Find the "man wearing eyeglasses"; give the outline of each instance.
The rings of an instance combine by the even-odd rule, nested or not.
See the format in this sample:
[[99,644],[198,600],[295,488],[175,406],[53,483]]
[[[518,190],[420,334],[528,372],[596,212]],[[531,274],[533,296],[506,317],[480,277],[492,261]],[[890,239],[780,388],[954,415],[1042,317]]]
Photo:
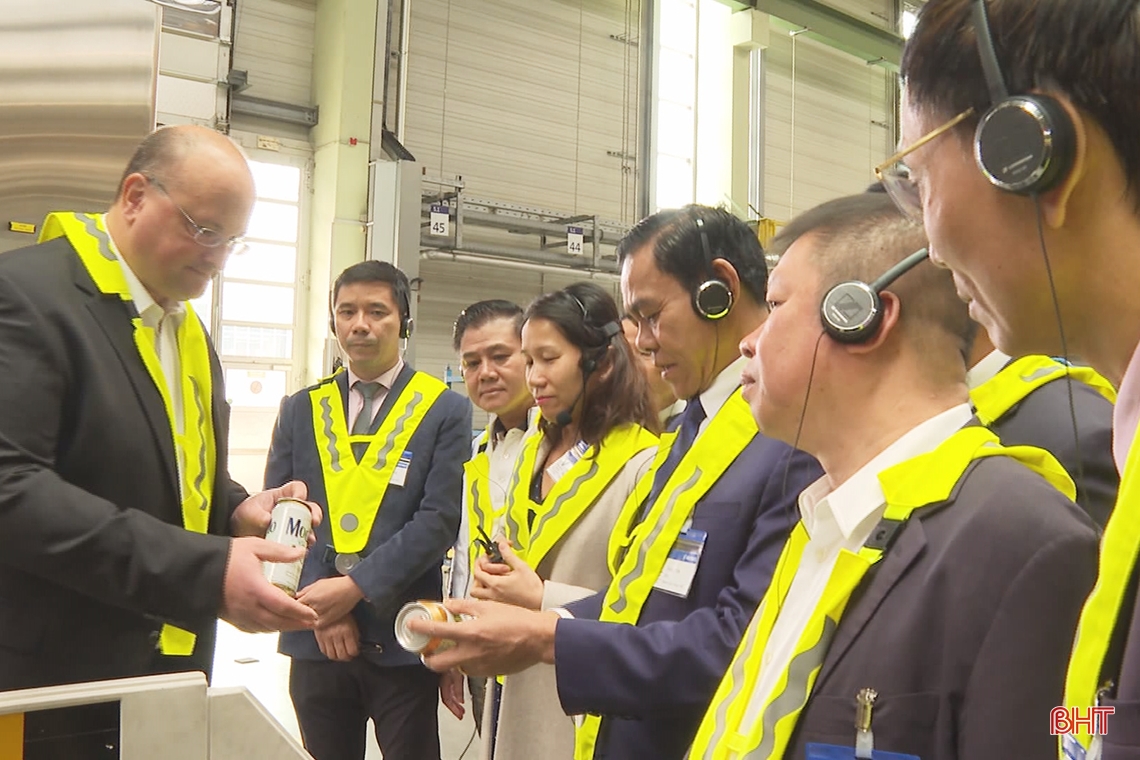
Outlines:
[[[318,615],[267,582],[262,574],[261,561],[292,561],[303,554],[262,539],[277,497],[307,498],[304,483],[292,483],[251,496],[226,472],[228,413],[220,365],[199,317],[185,301],[200,296],[240,243],[255,200],[252,176],[239,149],[221,134],[199,127],[170,127],[152,133],[139,146],[124,173],[114,202],[107,214],[52,213],[45,222],[39,244],[0,256],[0,534],[0,690],[186,670],[210,672],[217,617],[250,631],[312,628]],[[310,505],[316,523],[321,509]]]
[[1134,0],[1001,0],[932,0],[923,11],[902,59],[906,98],[901,112],[902,140],[911,177],[888,184],[900,206],[923,220],[931,242],[931,259],[952,269],[958,291],[999,349],[1010,355],[1037,353],[1080,357],[1120,389],[1114,415],[1114,458],[1123,476],[1117,502],[1103,536],[1098,581],[1083,609],[1068,669],[1062,713],[1085,719],[1095,704],[1112,711],[1109,720],[1051,727],[1061,736],[1061,753],[1068,758],[1140,759],[1140,608],[1137,604],[1137,557],[1140,547],[1140,447],[1134,444],[1140,412],[1140,272],[1136,265],[1140,244],[1140,98],[1140,5]]

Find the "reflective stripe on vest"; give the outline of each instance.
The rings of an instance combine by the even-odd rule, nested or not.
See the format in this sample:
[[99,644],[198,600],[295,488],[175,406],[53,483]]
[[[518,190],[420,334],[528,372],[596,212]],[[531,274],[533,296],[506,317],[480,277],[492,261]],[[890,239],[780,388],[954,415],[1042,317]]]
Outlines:
[[467,489],[466,507],[468,518],[468,563],[469,573],[473,571],[476,561],[482,550],[475,540],[480,538],[478,528],[482,528],[483,532],[490,538],[494,539],[493,531],[494,523],[505,512],[505,505],[496,510],[491,497],[490,472],[490,458],[487,451],[489,445],[491,427],[489,426],[480,436],[476,445],[477,453],[464,466]]
[[[540,434],[532,436],[525,443],[516,465],[516,475],[512,480],[512,488],[507,495],[507,523],[511,532],[511,543],[517,547],[519,555],[532,568],[537,568],[545,556],[553,549],[603,493],[622,469],[635,455],[658,444],[657,436],[636,424],[626,424],[610,431],[599,445],[589,447],[579,460],[558,480],[539,504],[530,499],[530,476],[534,471],[538,451],[544,436]],[[528,513],[532,509],[535,513],[533,526],[528,526]]]
[[[375,435],[350,435],[345,417],[344,404],[338,384],[331,378],[310,391],[316,447],[321,461],[334,548],[337,553],[359,553],[365,548],[375,519],[393,475],[411,437],[426,414],[447,388],[442,381],[416,370],[391,407]],[[352,443],[368,443],[367,448],[358,463],[353,453]]]
[[[181,434],[175,421],[172,400],[155,346],[155,331],[144,324],[136,309],[132,321],[136,349],[163,401],[176,454],[183,528],[196,533],[207,533],[217,459],[212,403],[212,380],[208,340],[201,323],[189,303],[185,303],[186,313],[176,333],[183,400]],[[102,215],[58,212],[47,215],[39,242],[65,236],[76,251],[82,263],[101,293],[117,296],[134,308],[128,284],[120,262],[114,253]],[[160,635],[161,652],[168,655],[188,656],[193,653],[196,634],[165,624]]]
[[[767,643],[793,582],[809,538],[801,520],[785,546],[768,589],[702,721],[689,756],[695,760],[773,760],[784,757],[846,607],[868,570],[884,556],[883,545],[870,540],[856,553],[841,550],[821,597],[797,643],[796,651],[759,710],[750,710]],[[1002,447],[993,432],[979,425],[961,429],[932,452],[915,457],[879,473],[878,478],[887,503],[883,520],[904,523],[918,508],[946,501],[972,462],[988,456],[1009,456],[1036,472],[1072,500],[1075,494],[1074,484],[1050,453],[1031,447]]]
[[[696,505],[758,434],[756,423],[738,388],[709,422],[707,427],[680,461],[646,516],[639,524],[633,525],[650,491],[655,471],[664,462],[676,434],[663,435],[652,469],[643,476],[623,507],[610,542],[610,564],[618,568],[607,590],[599,620],[635,625],[672,549]],[[587,715],[576,729],[575,760],[590,760],[593,756],[601,721],[599,716]]]
[[1116,391],[1108,380],[1091,368],[1082,366],[1068,366],[1048,356],[1030,355],[1013,361],[987,381],[971,391],[970,396],[979,420],[985,425],[990,425],[999,420],[1033,391],[1053,381],[1070,377],[1091,387],[1111,403],[1116,402]]
[[[1102,673],[1103,664],[1113,638],[1129,581],[1135,571],[1137,557],[1140,552],[1140,430],[1132,441],[1122,475],[1117,499],[1102,536],[1097,582],[1081,613],[1066,679],[1063,706],[1085,708],[1094,706],[1097,691],[1103,680],[1118,681],[1119,673]],[[1075,732],[1079,741],[1087,748],[1091,737],[1087,731]],[[1122,610],[1127,617],[1132,610]]]

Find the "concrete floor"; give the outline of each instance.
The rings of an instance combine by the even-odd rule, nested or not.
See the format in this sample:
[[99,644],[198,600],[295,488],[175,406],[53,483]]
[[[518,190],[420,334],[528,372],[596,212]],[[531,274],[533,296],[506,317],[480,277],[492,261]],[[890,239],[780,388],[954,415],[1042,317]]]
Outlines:
[[[287,730],[299,737],[295,714],[288,693],[289,658],[277,653],[277,634],[246,634],[223,622],[219,622],[219,629],[212,686],[244,686],[262,703]],[[458,721],[441,704],[439,716],[442,760],[478,760],[479,738],[470,741],[475,730],[469,709],[463,721]],[[370,729],[366,760],[378,760],[382,757]]]

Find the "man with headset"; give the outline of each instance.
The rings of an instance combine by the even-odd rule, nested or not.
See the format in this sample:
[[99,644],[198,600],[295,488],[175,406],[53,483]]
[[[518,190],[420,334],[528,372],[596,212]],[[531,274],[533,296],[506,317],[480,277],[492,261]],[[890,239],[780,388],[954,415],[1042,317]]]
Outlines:
[[690,755],[695,760],[873,757],[937,760],[1003,760],[1046,757],[1054,744],[1041,718],[1060,700],[1065,658],[1079,610],[1095,574],[1097,537],[1092,521],[1070,501],[1074,485],[1054,459],[1043,450],[1027,447],[1004,449],[993,432],[971,421],[964,357],[973,329],[948,273],[925,264],[924,235],[883,196],[867,194],[830,201],[790,222],[772,245],[785,253],[773,273],[768,296],[773,314],[740,347],[749,360],[743,390],[762,431],[816,455],[827,474],[800,495],[801,520],[784,549],[773,581],[705,716]]
[[[1064,705],[1086,712],[1095,703],[1115,709],[1095,740],[1088,724],[1060,726],[1064,755],[1074,758],[1103,751],[1103,758],[1140,758],[1140,608],[1136,603],[1136,560],[1140,546],[1140,447],[1133,445],[1140,413],[1140,351],[1140,270],[1135,266],[1140,246],[1140,149],[1135,137],[1140,119],[1140,7],[1135,0],[1064,2],[1060,0],[1006,0],[988,5],[978,0],[932,0],[923,11],[902,59],[906,98],[901,113],[902,152],[879,169],[898,204],[925,223],[935,262],[949,266],[973,316],[986,326],[997,347],[1009,354],[1073,355],[1090,364],[1120,390],[1114,417],[1114,457],[1123,477],[1117,503],[1103,539],[1098,582],[1083,611],[1069,666]],[[904,159],[910,176],[897,171]]]
[[401,271],[386,262],[366,261],[349,267],[335,280],[331,300],[331,326],[347,359],[347,368],[283,400],[267,462],[266,482],[276,484],[295,479],[306,482],[311,496],[327,506],[328,518],[315,529],[317,539],[304,564],[297,599],[318,612],[316,631],[280,637],[280,651],[292,658],[290,690],[305,746],[316,760],[363,760],[367,720],[373,719],[377,743],[385,756],[413,760],[439,760],[437,705],[438,677],[394,642],[395,613],[410,599],[441,599],[441,564],[459,526],[463,464],[470,455],[471,406],[437,379],[409,367],[400,356],[400,341],[411,336],[409,281]]
[[569,714],[583,714],[576,738],[576,759],[681,758],[692,739],[702,713],[770,579],[774,563],[794,520],[794,498],[821,472],[815,460],[759,433],[740,392],[739,341],[765,320],[767,269],[760,243],[746,225],[723,210],[694,206],[660,212],[641,221],[619,245],[625,308],[637,323],[636,348],[652,353],[655,365],[687,407],[663,439],[654,467],[627,502],[609,547],[615,577],[609,588],[560,612],[535,612],[484,602],[448,603],[454,611],[475,614],[473,621],[419,627],[459,642],[454,650],[427,658],[428,666],[441,670],[460,665],[471,673],[513,673],[541,660],[555,665],[561,707]]

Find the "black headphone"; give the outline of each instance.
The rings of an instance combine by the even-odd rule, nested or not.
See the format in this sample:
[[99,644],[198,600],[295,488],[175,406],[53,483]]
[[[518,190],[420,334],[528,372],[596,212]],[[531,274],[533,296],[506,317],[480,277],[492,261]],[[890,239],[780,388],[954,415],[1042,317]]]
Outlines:
[[928,248],[923,248],[907,257],[870,284],[859,281],[848,281],[839,284],[830,289],[824,297],[821,306],[821,319],[825,332],[840,343],[851,344],[866,342],[875,335],[883,317],[882,306],[880,295],[884,289],[912,268],[929,257]]
[[[378,281],[388,284],[392,287],[400,312],[400,318],[399,339],[409,339],[414,329],[414,320],[411,315],[410,302],[410,288],[407,280],[398,269],[394,282],[384,279]],[[335,336],[336,332],[335,297],[334,292],[330,292],[330,319],[329,323],[330,329]]]
[[[590,356],[583,350],[580,362],[580,367],[584,375],[587,376],[597,369],[598,363],[604,356],[613,338],[617,335],[622,333],[622,329],[619,323],[613,321],[609,321],[598,328],[603,334],[602,342],[594,347],[595,351]],[[565,293],[576,303],[582,312],[584,325],[588,330],[591,326],[588,311],[582,301],[567,289]]]
[[1023,94],[1011,96],[999,65],[989,25],[985,0],[976,0],[973,9],[973,20],[981,64],[990,95],[991,106],[981,118],[975,131],[974,152],[977,165],[989,182],[1001,190],[1026,195],[1044,192],[1054,187],[1067,176],[1075,161],[1075,128],[1069,115],[1055,98],[1042,94]]
[[728,315],[732,307],[734,299],[733,293],[725,281],[716,277],[713,267],[714,257],[704,227],[704,220],[698,216],[695,221],[700,235],[703,258],[708,278],[698,286],[692,295],[693,308],[699,316],[707,320],[718,320]]

